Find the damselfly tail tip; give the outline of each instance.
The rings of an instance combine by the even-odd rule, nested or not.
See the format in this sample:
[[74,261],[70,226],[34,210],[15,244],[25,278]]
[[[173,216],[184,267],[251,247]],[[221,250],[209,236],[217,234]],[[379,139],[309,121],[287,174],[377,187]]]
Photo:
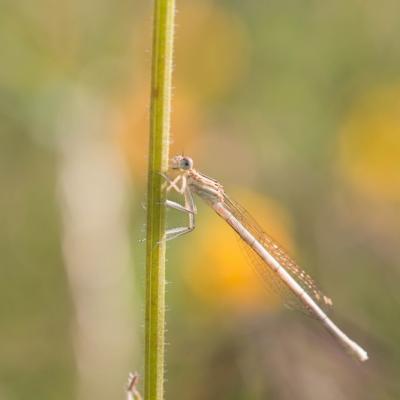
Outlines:
[[360,346],[356,343],[352,341],[351,342],[351,349],[349,349],[349,352],[356,358],[361,362],[364,362],[368,360],[369,359],[367,351],[366,351]]
[[359,356],[360,361],[363,362],[367,361],[369,359],[368,354],[366,351],[362,351]]

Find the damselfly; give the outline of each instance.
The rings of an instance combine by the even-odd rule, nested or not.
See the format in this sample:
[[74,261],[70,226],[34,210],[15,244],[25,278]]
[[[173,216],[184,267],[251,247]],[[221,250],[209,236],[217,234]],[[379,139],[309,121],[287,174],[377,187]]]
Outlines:
[[166,234],[166,240],[172,239],[192,231],[195,226],[195,215],[197,211],[193,196],[195,194],[202,198],[214,211],[230,225],[239,236],[245,244],[254,266],[259,275],[268,285],[277,287],[285,294],[284,299],[289,303],[294,303],[301,309],[320,321],[348,352],[362,361],[368,360],[367,352],[351,339],[333,323],[322,309],[332,305],[332,301],[321,293],[310,276],[301,269],[288,255],[281,246],[266,234],[245,210],[226,195],[222,185],[217,181],[200,173],[193,168],[193,160],[189,157],[178,155],[172,159],[171,169],[178,171],[178,175],[173,179],[168,176],[164,176],[168,182],[167,191],[174,190],[184,196],[184,205],[170,200],[165,201],[167,206],[188,214],[189,223],[187,227],[181,227],[169,229]]

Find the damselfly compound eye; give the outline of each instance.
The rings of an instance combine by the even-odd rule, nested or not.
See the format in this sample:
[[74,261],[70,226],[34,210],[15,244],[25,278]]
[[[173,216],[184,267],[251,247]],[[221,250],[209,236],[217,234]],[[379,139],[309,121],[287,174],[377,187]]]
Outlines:
[[191,158],[187,157],[183,157],[181,161],[181,168],[186,170],[191,169],[192,169],[193,165],[193,162]]
[[171,161],[170,167],[173,169],[182,170],[189,170],[193,168],[193,160],[189,157],[184,156],[180,155],[176,155],[178,156],[173,157]]

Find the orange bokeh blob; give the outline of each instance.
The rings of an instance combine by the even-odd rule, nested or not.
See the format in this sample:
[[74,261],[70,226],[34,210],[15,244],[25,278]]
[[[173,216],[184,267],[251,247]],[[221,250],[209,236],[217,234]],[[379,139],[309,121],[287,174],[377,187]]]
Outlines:
[[[122,107],[122,115],[119,132],[117,136],[119,145],[130,169],[137,179],[144,180],[146,176],[148,161],[149,117],[149,87],[142,86]],[[171,154],[182,151],[182,145],[188,148],[197,147],[192,144],[199,132],[202,118],[201,117],[199,108],[192,102],[190,98],[185,96],[182,93],[178,96],[174,96],[173,105],[173,118],[171,122]]]
[[[198,231],[192,234],[192,243],[187,246],[191,249],[185,256],[185,279],[191,290],[201,299],[218,307],[231,307],[237,309],[245,309],[274,308],[283,303],[276,293],[266,290],[258,276],[252,268],[236,235],[224,221],[212,213],[207,213],[208,217],[202,216]],[[288,217],[285,211],[271,200],[255,193],[240,191],[237,197],[257,216],[257,220],[269,234],[275,238],[287,248],[292,248],[291,239],[288,229]]]
[[[205,103],[218,99],[234,88],[240,78],[246,70],[249,48],[246,32],[239,16],[233,14],[211,2],[206,1],[179,5],[176,21],[174,57],[174,64],[171,123],[171,155],[182,151],[199,154],[204,144],[205,128]],[[117,138],[120,147],[130,169],[138,181],[143,181],[146,177],[149,129],[150,97],[150,80],[149,71],[151,64],[151,36],[148,20],[135,28],[133,40],[134,53],[138,56],[132,60],[133,81],[137,83],[127,90],[127,94],[121,105],[121,123]]]

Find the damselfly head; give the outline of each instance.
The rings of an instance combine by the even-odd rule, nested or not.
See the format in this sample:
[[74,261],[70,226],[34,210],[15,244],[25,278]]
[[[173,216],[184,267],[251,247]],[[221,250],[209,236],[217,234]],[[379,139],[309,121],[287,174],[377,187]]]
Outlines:
[[190,157],[179,155],[176,156],[171,159],[171,168],[174,169],[185,170],[189,170],[193,168],[193,161]]

